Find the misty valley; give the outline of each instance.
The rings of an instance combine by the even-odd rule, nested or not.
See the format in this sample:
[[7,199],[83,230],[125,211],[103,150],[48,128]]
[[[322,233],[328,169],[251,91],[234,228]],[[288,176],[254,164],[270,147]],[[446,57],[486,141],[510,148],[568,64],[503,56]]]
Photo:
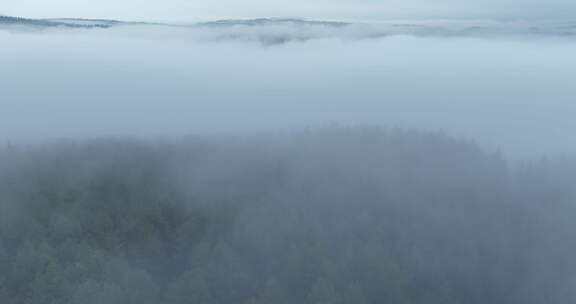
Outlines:
[[0,304],[563,304],[576,303],[576,140],[575,131],[576,21],[569,19],[413,19],[365,20],[282,18],[219,18],[192,22],[136,21],[96,18],[14,17],[0,14]]

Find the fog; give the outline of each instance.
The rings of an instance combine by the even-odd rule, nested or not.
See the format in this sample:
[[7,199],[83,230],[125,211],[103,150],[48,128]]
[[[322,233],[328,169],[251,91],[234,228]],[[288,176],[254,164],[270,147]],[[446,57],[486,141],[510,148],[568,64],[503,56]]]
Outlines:
[[139,304],[320,303],[409,303],[420,304],[439,303],[557,304],[574,303],[576,270],[574,266],[574,185],[576,163],[564,160],[534,162],[521,166],[511,166],[497,154],[485,151],[469,141],[457,140],[437,133],[374,127],[339,127],[335,126],[273,135],[229,136],[194,136],[177,140],[142,140],[128,139],[78,140],[30,146],[11,146],[0,150],[0,299],[1,303]]
[[471,36],[373,35],[373,28],[332,29],[324,27],[312,28],[294,26],[195,30],[154,26],[128,26],[102,30],[67,30],[57,29],[42,31],[0,30],[1,90],[0,137],[3,142],[28,141],[75,137],[180,135],[207,133],[231,133],[295,129],[335,123],[393,125],[445,131],[452,135],[475,139],[490,149],[500,149],[512,158],[530,158],[546,155],[573,154],[576,150],[573,114],[576,110],[574,102],[575,90],[572,79],[576,78],[575,41],[570,37],[490,36],[477,37]]
[[359,304],[563,304],[576,302],[574,253],[576,157],[575,123],[576,26],[573,21],[420,20],[353,23],[296,19],[223,20],[199,23],[140,23],[105,20],[55,19],[39,20],[0,16],[0,304]]

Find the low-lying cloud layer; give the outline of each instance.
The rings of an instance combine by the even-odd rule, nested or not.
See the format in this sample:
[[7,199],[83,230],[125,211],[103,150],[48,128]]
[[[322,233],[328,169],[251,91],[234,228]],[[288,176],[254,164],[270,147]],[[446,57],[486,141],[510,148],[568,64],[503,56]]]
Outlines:
[[[1,99],[0,140],[7,141],[126,135],[183,135],[191,133],[217,133],[268,131],[321,125],[329,123],[398,125],[431,129],[442,129],[456,135],[474,138],[492,148],[498,147],[515,157],[576,153],[573,130],[576,126],[573,119],[575,90],[571,80],[576,77],[575,44],[571,37],[547,36],[536,39],[535,35],[505,34],[504,29],[532,28],[528,24],[483,22],[482,27],[493,26],[488,35],[474,33],[453,35],[447,28],[468,28],[481,25],[437,23],[400,27],[393,24],[370,24],[350,25],[273,22],[264,26],[207,24],[191,26],[170,26],[146,24],[91,29],[52,27],[38,31],[11,25],[0,30],[2,69],[0,76]],[[262,48],[262,44],[275,46]]]

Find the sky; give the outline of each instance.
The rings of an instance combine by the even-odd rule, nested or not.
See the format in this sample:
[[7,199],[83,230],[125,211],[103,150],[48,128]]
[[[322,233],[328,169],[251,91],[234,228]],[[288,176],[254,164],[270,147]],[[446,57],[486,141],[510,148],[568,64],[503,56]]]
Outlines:
[[478,19],[497,18],[525,19],[530,18],[567,18],[576,17],[576,1],[570,0],[411,0],[249,0],[242,1],[232,0],[100,0],[2,0],[0,7],[0,14],[30,17],[63,17],[108,18],[135,20],[168,21],[184,22],[189,21],[226,18],[279,17],[297,17],[352,20],[361,19],[377,20],[395,18],[474,18]]

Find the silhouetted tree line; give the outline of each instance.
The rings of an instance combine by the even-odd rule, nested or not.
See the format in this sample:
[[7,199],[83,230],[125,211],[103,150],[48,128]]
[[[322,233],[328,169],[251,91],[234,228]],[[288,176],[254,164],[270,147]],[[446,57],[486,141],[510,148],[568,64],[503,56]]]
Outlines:
[[5,304],[226,304],[230,303],[261,304],[297,303],[310,304],[515,304],[574,303],[576,290],[574,182],[576,168],[571,161],[542,161],[514,167],[497,154],[487,153],[473,143],[433,133],[371,127],[330,127],[287,134],[227,137],[219,136],[153,141],[115,139],[13,147],[0,153],[0,303]]

